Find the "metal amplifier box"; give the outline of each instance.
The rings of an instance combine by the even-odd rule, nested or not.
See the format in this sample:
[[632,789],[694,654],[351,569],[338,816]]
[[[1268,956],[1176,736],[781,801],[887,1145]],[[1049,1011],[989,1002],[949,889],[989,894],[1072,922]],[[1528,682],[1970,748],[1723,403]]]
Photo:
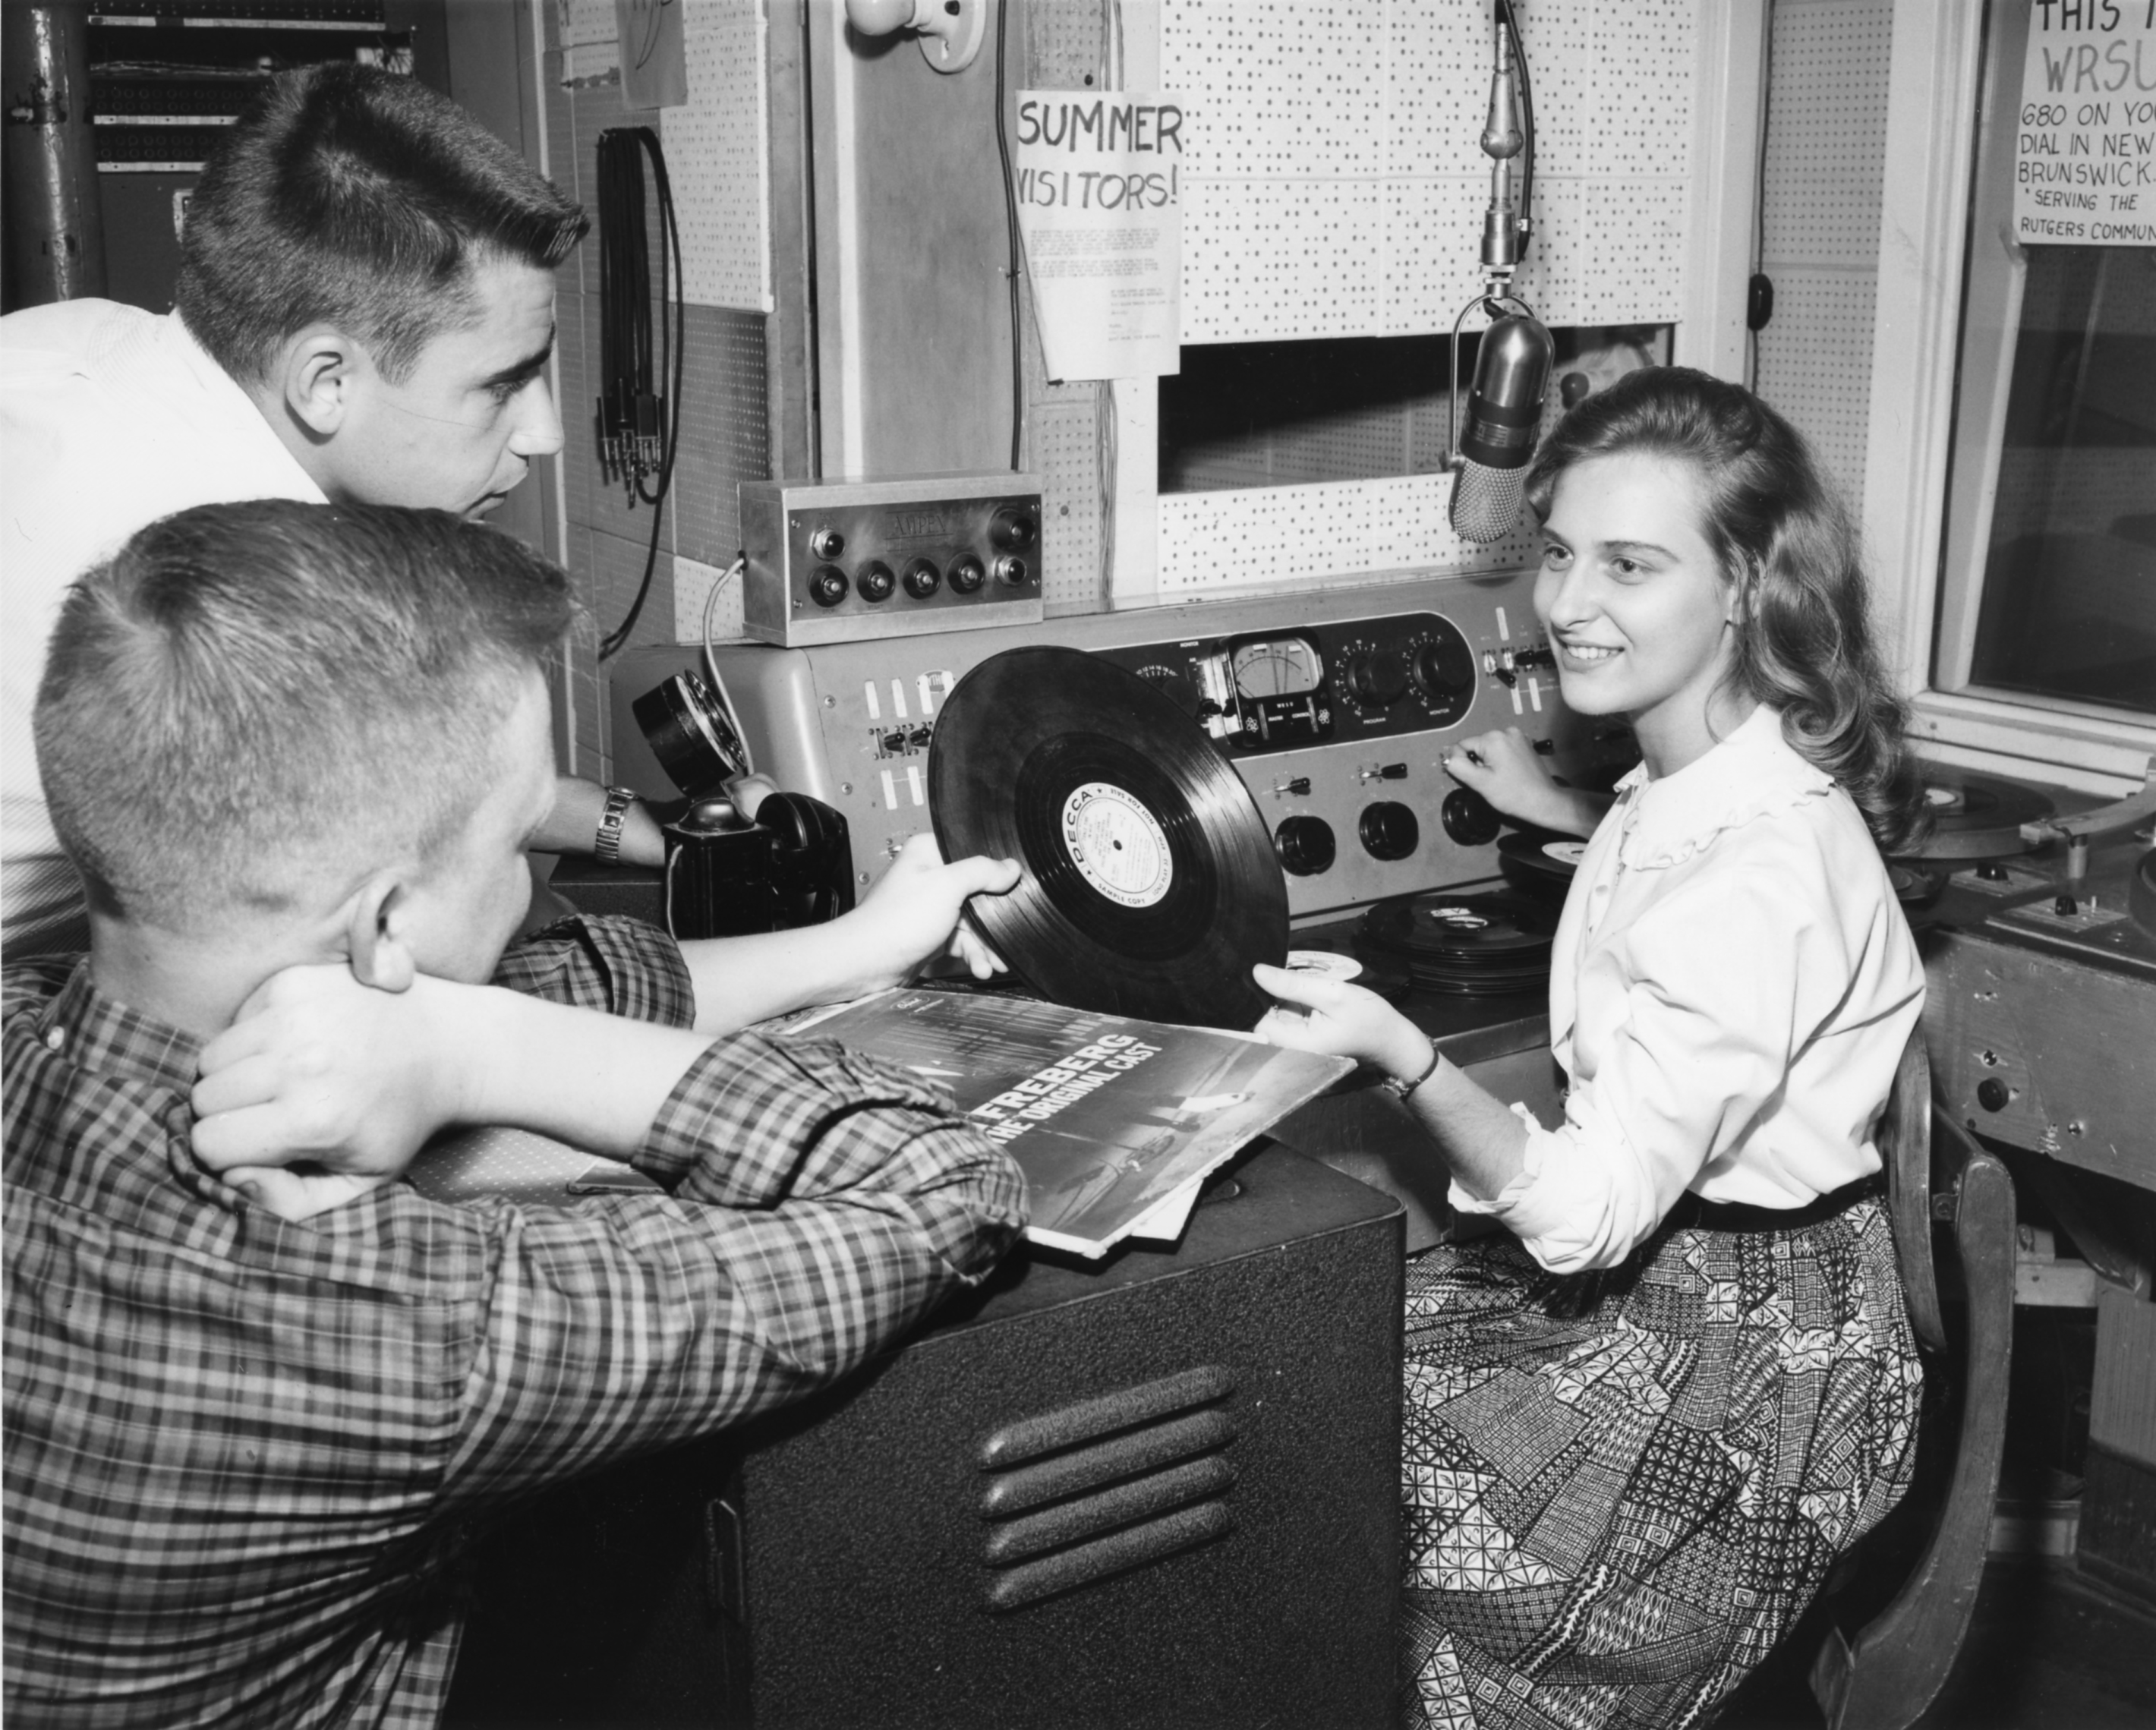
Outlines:
[[745,632],[757,641],[787,646],[869,639],[980,627],[1037,624],[1043,619],[1041,480],[1033,475],[1000,473],[932,475],[892,480],[747,482],[740,487]]

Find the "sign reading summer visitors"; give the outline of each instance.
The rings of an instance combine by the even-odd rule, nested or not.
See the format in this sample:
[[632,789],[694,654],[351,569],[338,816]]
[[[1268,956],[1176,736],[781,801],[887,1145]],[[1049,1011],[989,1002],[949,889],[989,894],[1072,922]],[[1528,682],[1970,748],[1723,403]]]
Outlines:
[[1018,94],[1014,193],[1047,369],[1051,378],[1067,381],[1159,376],[1179,371],[1183,159],[1188,116],[1177,98],[1155,94],[1034,90]]
[[2032,0],[2015,149],[2015,234],[2022,244],[2156,246],[2156,0]]

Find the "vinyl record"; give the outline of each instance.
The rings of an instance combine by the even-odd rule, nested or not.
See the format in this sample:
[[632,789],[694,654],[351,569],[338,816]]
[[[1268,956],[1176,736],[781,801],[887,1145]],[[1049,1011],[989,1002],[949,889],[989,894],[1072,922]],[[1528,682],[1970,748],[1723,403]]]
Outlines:
[[1440,891],[1374,906],[1364,916],[1362,932],[1371,948],[1403,957],[1418,988],[1455,995],[1488,995],[1538,990],[1547,984],[1556,918],[1555,911],[1522,896],[1506,891],[1466,893]]
[[2020,834],[2020,825],[2053,814],[2052,802],[2034,788],[1963,771],[1926,766],[1925,800],[1932,826],[1928,834],[1902,856],[1917,860],[1960,860],[2006,856],[2030,851],[2034,844]]
[[953,689],[939,711],[927,763],[934,833],[947,859],[978,854],[1019,859],[1024,874],[1009,895],[977,896],[968,911],[988,941],[1045,996],[1070,1006],[1167,1021],[1249,1029],[1271,1004],[1250,976],[1254,963],[1284,963],[1288,940],[1287,893],[1265,822],[1241,779],[1172,700],[1133,674],[1079,650],[1045,646],[1008,650],[980,664]]
[[1497,842],[1501,871],[1511,884],[1538,898],[1563,900],[1588,844],[1583,840],[1541,829],[1507,832]]
[[1926,870],[1903,862],[1889,862],[1889,880],[1897,900],[1905,907],[1922,908],[1929,906],[1939,896],[1945,881],[1944,873]]

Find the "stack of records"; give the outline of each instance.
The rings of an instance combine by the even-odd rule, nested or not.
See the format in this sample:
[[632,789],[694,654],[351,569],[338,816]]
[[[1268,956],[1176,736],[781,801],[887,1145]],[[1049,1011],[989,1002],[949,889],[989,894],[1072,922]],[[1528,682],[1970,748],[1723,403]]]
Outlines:
[[1534,899],[1562,904],[1588,845],[1586,840],[1541,830],[1523,830],[1504,834],[1498,841],[1501,870],[1507,880]]
[[1363,939],[1375,951],[1404,959],[1414,988],[1448,995],[1498,995],[1542,990],[1548,985],[1556,911],[1509,891],[1460,892],[1440,891],[1372,907],[1363,919]]

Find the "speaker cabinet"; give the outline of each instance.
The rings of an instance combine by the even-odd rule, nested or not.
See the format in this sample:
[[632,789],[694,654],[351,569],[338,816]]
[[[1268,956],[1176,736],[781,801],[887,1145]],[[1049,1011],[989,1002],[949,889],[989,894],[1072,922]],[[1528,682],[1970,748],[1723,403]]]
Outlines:
[[827,1394],[711,1442],[633,1464],[555,1494],[501,1531],[488,1553],[448,1720],[453,1725],[610,1724],[1020,1730],[1019,1727],[1384,1726],[1394,1721],[1403,1216],[1391,1198],[1273,1145],[1214,1182],[1174,1250],[1130,1247],[1096,1271],[1019,1253],[922,1334]]

